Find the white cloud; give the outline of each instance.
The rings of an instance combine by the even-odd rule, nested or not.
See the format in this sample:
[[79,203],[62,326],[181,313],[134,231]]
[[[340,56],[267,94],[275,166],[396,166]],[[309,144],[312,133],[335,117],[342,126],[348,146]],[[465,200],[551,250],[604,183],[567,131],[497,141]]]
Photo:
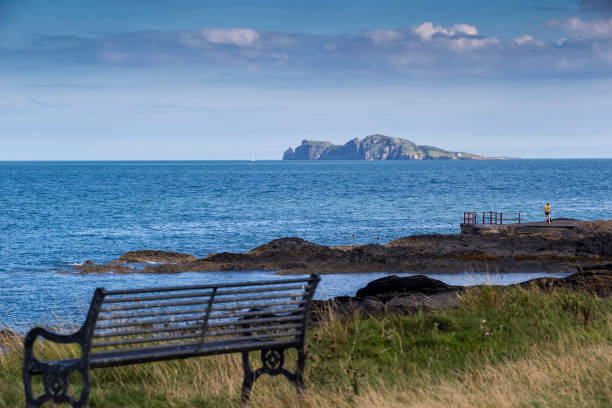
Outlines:
[[370,39],[374,44],[378,45],[393,41],[402,38],[402,34],[398,31],[390,29],[379,29],[375,30],[372,30],[365,33],[364,36]]
[[533,37],[529,35],[523,35],[523,36],[516,38],[513,39],[513,42],[518,45],[521,45],[529,43],[534,41]]
[[447,40],[449,47],[453,51],[459,51],[457,52],[465,51],[476,50],[498,44],[499,40],[496,38],[472,38],[460,37],[462,38],[451,39]]
[[462,33],[468,35],[478,35],[478,31],[476,27],[472,25],[464,24],[456,24],[451,27],[451,32],[456,33]]
[[587,21],[574,17],[566,20],[554,20],[550,22],[550,25],[554,27],[560,27],[566,31],[566,32],[574,37],[586,39],[612,39],[612,18],[608,19]]
[[260,37],[259,33],[253,29],[241,28],[233,28],[231,29],[213,29],[203,30],[202,33],[205,39],[211,43],[224,44],[230,44],[242,47],[251,47],[257,44]]
[[125,33],[88,38],[74,37],[59,41],[54,37],[41,37],[30,50],[25,49],[12,54],[0,49],[4,59],[13,58],[14,66],[28,59],[42,64],[63,63],[90,63],[120,65],[153,65],[204,66],[211,70],[232,66],[244,68],[255,74],[269,72],[327,78],[332,74],[339,77],[396,74],[404,75],[443,76],[449,73],[470,76],[475,75],[522,76],[560,73],[575,76],[587,76],[592,73],[612,77],[612,20],[583,21],[579,18],[554,23],[567,30],[567,40],[542,42],[527,34],[508,40],[480,35],[476,27],[465,24],[442,26],[428,22],[415,26],[392,29],[383,28],[362,32],[337,35],[297,34],[259,31],[245,28],[220,29],[216,28],[188,31],[153,31]]
[[430,41],[435,34],[443,34],[447,36],[453,36],[456,34],[461,34],[473,36],[478,35],[478,31],[476,27],[468,24],[456,24],[451,27],[446,27],[439,25],[435,25],[431,22],[425,22],[417,26],[413,27],[413,32],[424,41]]
[[544,43],[540,41],[536,40],[530,35],[523,35],[523,36],[516,38],[512,40],[515,45],[531,45],[544,46]]

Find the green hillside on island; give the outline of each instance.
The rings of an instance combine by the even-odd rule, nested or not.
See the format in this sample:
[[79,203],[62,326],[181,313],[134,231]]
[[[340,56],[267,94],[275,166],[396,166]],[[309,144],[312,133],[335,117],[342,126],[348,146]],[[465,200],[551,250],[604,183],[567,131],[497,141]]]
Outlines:
[[491,157],[469,153],[448,151],[437,147],[416,144],[409,140],[376,134],[368,136],[363,139],[355,138],[342,145],[336,145],[327,141],[321,141],[303,140],[301,145],[294,149],[290,148],[284,152],[283,160],[435,160],[439,159],[446,160],[475,160],[508,159],[508,157]]

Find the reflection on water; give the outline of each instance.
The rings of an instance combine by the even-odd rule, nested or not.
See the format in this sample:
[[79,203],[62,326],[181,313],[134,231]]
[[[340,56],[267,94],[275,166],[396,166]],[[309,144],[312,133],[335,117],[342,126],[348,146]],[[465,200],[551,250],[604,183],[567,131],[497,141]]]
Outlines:
[[[200,284],[286,278],[267,271],[250,271],[248,272],[190,272],[168,275],[146,274],[117,275],[111,274],[94,274],[88,275],[30,272],[0,274],[0,326],[7,327],[23,332],[36,325],[57,326],[77,326],[82,323],[88,306],[95,288],[117,289]],[[568,274],[528,273],[508,273],[504,274],[477,272],[470,273],[448,273],[426,274],[431,277],[452,285],[474,285],[481,284],[506,285],[544,276],[564,277]],[[336,274],[323,275],[315,298],[324,299],[344,295],[354,295],[357,290],[373,280],[389,275],[381,272],[368,273]],[[415,274],[396,274],[402,276],[409,276]]]

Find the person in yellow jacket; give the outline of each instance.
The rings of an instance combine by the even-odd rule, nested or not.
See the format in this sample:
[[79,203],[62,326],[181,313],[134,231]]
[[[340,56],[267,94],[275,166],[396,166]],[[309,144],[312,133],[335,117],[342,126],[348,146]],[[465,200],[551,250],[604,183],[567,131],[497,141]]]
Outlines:
[[545,219],[545,223],[552,223],[552,220],[550,215],[551,211],[551,208],[550,203],[546,203],[546,204],[543,209],[544,209]]

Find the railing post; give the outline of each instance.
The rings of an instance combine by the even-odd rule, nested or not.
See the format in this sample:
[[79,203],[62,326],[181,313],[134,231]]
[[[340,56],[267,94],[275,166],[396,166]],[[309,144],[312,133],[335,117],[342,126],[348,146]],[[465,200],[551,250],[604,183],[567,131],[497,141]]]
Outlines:
[[500,213],[500,225],[503,224],[503,213]]

